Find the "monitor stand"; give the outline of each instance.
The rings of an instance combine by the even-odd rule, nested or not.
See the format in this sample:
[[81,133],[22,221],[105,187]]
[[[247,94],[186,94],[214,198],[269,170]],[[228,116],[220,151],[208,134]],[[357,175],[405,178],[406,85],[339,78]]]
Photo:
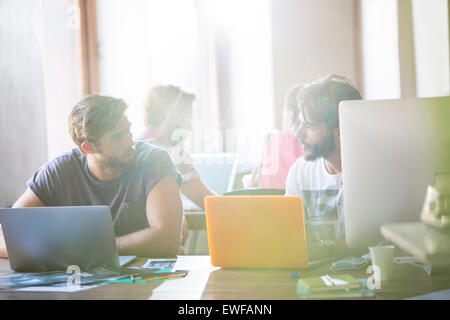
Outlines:
[[450,259],[450,233],[441,231],[427,225],[422,222],[414,222],[410,223],[395,223],[383,225],[380,229],[381,235],[405,251],[416,257],[420,261],[426,264],[425,271],[429,274],[436,274],[449,273]]

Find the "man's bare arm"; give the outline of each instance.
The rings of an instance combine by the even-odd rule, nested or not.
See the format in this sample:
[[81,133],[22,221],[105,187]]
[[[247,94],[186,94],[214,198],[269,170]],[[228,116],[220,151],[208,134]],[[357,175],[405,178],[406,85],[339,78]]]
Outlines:
[[[14,208],[23,207],[40,207],[44,206],[42,202],[36,196],[31,189],[27,188],[26,190],[18,199],[13,205]],[[8,258],[8,255],[5,242],[3,235],[3,233],[0,224],[0,258]]]
[[157,183],[155,187],[149,192],[146,202],[146,211],[148,222],[151,227],[123,236],[116,238],[119,252],[120,255],[156,256],[175,256],[179,250],[180,244],[180,239],[182,215],[182,206],[179,188],[174,177],[166,177]]
[[183,183],[181,187],[181,192],[185,195],[198,206],[201,208],[204,208],[204,198],[207,196],[211,196],[215,195],[202,181],[200,178],[193,178]]
[[26,207],[43,207],[44,205],[34,193],[30,188],[27,188],[25,192],[19,197],[13,205],[13,208]]

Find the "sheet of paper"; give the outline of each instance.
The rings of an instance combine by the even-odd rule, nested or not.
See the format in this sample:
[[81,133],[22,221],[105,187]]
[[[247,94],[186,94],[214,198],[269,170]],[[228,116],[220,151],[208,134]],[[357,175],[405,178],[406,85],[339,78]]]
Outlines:
[[209,256],[202,256],[201,258],[198,256],[178,256],[178,258],[173,268],[173,269],[180,270],[189,270],[187,271],[204,270],[212,271],[219,268],[216,267],[212,267],[211,265],[211,261]]
[[189,271],[200,270],[213,270],[218,269],[211,266],[210,260],[210,256],[202,256],[201,259],[197,256],[186,256],[178,256],[177,259],[148,259],[144,265],[140,268],[157,268],[161,270],[173,270],[171,271],[180,270],[185,270]]

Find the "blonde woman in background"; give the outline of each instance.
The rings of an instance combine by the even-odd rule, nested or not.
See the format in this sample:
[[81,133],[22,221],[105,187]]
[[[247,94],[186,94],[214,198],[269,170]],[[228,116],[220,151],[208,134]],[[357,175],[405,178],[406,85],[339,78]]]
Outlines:
[[[199,207],[204,209],[204,198],[214,194],[203,182],[193,165],[188,151],[184,149],[183,133],[192,131],[191,121],[192,117],[193,104],[195,100],[195,95],[176,86],[170,85],[154,86],[149,92],[144,102],[144,119],[145,129],[139,138],[153,144],[166,149],[169,153],[183,179],[181,187],[181,192],[189,199]],[[183,226],[182,244],[184,243],[188,234],[188,224],[184,219]]]

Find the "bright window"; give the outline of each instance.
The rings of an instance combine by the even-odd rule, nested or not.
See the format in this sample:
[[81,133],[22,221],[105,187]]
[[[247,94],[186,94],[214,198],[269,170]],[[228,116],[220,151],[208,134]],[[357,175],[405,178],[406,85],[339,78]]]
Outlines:
[[[193,116],[201,128],[194,126],[194,134],[200,134],[202,138],[193,140],[192,150],[196,152],[239,152],[241,161],[256,162],[261,150],[264,133],[275,128],[273,109],[273,86],[270,0],[131,0],[97,0],[100,79],[102,93],[124,98],[130,105],[128,115],[133,124],[133,134],[138,134],[143,130],[142,109],[143,98],[152,86],[160,84],[174,84],[195,92],[197,99]],[[232,132],[225,141],[227,130]],[[223,136],[217,139],[217,132]]]

